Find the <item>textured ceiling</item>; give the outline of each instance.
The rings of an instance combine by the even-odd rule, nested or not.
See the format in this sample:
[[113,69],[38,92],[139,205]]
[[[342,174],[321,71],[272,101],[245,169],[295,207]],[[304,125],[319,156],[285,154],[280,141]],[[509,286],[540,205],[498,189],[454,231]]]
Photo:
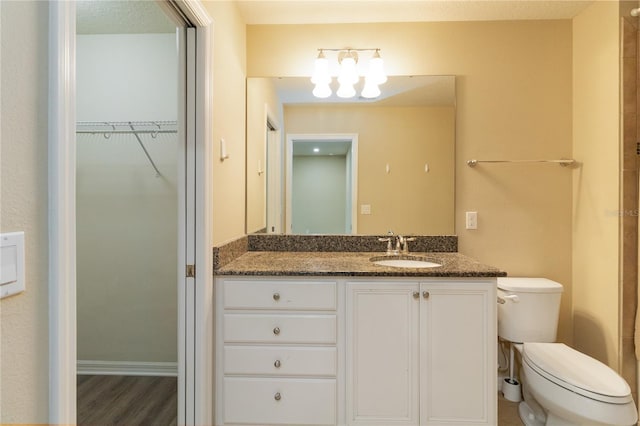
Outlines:
[[[399,22],[444,21],[566,19],[571,19],[594,1],[566,0],[380,0],[352,0],[342,1],[320,0],[255,0],[249,1],[237,0],[238,7],[247,24],[299,24],[332,23]],[[79,34],[140,33],[168,33],[175,31],[175,25],[167,18],[155,0],[79,0],[77,4],[77,30]],[[203,0],[203,2],[212,1],[229,1],[227,0]]]
[[258,0],[247,1],[237,0],[238,5],[246,24],[307,24],[340,23],[393,22],[468,21],[571,19],[594,1],[564,0],[423,0],[387,0],[383,1],[367,0],[334,1],[316,0],[290,0],[286,1]]

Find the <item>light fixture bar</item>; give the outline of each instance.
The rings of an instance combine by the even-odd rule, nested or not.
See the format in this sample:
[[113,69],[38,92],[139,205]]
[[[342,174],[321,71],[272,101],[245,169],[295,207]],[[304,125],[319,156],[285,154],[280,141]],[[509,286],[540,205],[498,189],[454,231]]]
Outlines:
[[339,98],[350,98],[356,95],[355,85],[359,82],[360,78],[357,67],[359,56],[357,52],[374,52],[369,61],[369,66],[365,78],[365,84],[361,96],[369,99],[379,97],[381,92],[378,86],[386,82],[387,78],[384,68],[383,61],[380,55],[380,48],[348,48],[317,48],[318,55],[315,61],[315,69],[311,81],[315,86],[313,90],[314,97],[322,98],[326,98],[332,95],[331,83],[332,79],[329,73],[329,62],[324,53],[327,52],[338,52],[337,60],[340,69],[337,78],[339,87],[336,93]]
[[335,52],[348,51],[354,51],[358,52],[365,51],[379,51],[382,49],[378,48],[352,48],[348,47],[346,48],[318,48],[317,51],[331,51]]

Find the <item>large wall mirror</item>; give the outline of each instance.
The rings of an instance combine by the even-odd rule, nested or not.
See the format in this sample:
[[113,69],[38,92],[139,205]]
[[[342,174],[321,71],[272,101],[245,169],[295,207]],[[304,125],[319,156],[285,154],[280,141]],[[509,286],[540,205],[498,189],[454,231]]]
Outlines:
[[247,78],[247,202],[246,232],[310,234],[385,234],[388,230],[407,235],[454,235],[455,117],[455,76],[392,76],[381,88],[382,94],[376,99],[361,98],[341,99],[335,96],[324,99],[315,99],[311,93],[313,87],[307,78]]

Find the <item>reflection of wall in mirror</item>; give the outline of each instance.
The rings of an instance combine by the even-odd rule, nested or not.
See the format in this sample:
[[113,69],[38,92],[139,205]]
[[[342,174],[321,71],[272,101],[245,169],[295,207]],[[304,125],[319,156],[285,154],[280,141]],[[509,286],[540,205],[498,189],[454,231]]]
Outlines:
[[292,234],[341,234],[348,233],[346,217],[347,197],[346,185],[347,173],[347,161],[345,155],[330,156],[326,155],[316,156],[308,155],[298,156],[294,155],[292,163]]
[[[284,106],[285,133],[355,133],[359,134],[358,169],[358,205],[371,204],[371,215],[358,214],[358,234],[384,234],[390,229],[397,233],[411,234],[444,235],[454,234],[454,179],[455,109],[451,107],[393,107],[304,105],[306,106]],[[429,163],[429,173],[425,172],[425,163]],[[386,173],[386,164],[389,164],[390,172]]]
[[271,79],[247,78],[247,111],[246,134],[247,154],[246,213],[246,232],[251,233],[262,230],[266,227],[266,185],[267,173],[258,173],[259,169],[266,170],[267,161],[266,156],[266,110],[268,109],[278,123],[282,123],[282,107],[279,101]]

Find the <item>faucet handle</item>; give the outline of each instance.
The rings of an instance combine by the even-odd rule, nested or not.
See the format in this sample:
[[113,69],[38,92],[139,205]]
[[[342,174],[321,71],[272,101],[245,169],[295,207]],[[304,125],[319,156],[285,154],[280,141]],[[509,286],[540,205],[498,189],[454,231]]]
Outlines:
[[416,239],[415,237],[404,237],[403,239],[402,237],[401,250],[403,254],[408,254],[409,252],[408,242],[413,241],[417,240]]
[[392,242],[393,238],[392,237],[388,237],[386,238],[378,238],[378,241],[383,242],[387,242],[387,250],[386,248],[387,254],[390,254],[392,251]]

